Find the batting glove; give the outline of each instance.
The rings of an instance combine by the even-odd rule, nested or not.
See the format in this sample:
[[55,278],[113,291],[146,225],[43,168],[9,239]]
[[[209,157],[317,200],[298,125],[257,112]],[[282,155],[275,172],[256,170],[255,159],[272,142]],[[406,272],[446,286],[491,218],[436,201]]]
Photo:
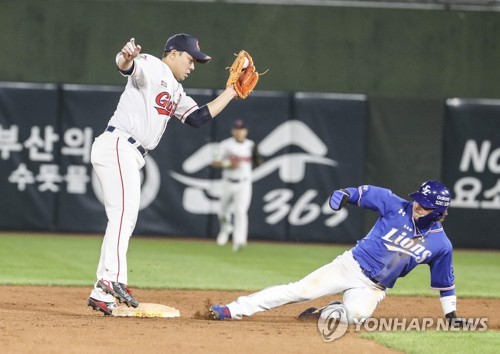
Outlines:
[[350,192],[344,189],[338,189],[340,190],[336,190],[331,194],[329,202],[330,207],[334,210],[337,211],[343,208],[347,204],[350,197]]

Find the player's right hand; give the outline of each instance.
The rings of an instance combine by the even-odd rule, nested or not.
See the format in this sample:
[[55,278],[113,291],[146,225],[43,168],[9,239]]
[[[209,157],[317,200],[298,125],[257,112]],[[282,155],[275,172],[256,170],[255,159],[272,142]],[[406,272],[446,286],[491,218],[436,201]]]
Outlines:
[[335,190],[330,197],[329,204],[332,209],[336,211],[337,211],[344,207],[347,203],[349,199],[350,195],[349,191],[348,191],[344,189],[339,189],[341,190]]
[[141,46],[135,44],[135,39],[131,38],[125,45],[122,49],[121,52],[125,60],[130,61],[137,57],[141,51]]

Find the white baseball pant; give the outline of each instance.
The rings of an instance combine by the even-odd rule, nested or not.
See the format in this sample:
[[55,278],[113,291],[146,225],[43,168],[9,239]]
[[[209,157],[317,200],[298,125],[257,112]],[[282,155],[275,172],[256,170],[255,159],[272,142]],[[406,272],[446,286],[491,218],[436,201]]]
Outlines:
[[[101,248],[101,253],[96,275],[98,280],[102,279],[127,284],[127,253],[129,241],[135,226],[139,210],[141,186],[140,177],[140,170],[145,164],[144,156],[127,140],[129,136],[119,130],[113,132],[105,132],[94,140],[91,153],[91,161],[102,188],[104,204],[108,222]],[[90,296],[101,301],[114,301],[113,297],[95,286]]]
[[[251,203],[252,191],[252,182],[250,179],[238,182],[232,182],[224,179],[222,187],[223,191],[220,200],[220,209],[218,215],[220,226],[220,231],[217,238],[217,243],[220,245],[227,243],[230,233],[233,232],[233,249],[247,244],[248,230],[248,211]],[[234,227],[231,223],[231,211],[234,215]]]
[[233,318],[240,319],[244,316],[250,316],[257,312],[268,310],[287,304],[307,301],[334,294],[343,293],[343,301],[347,314],[347,320],[350,324],[354,323],[353,318],[360,320],[371,316],[377,306],[386,297],[386,292],[364,275],[359,265],[349,249],[330,263],[316,270],[297,282],[276,286],[269,287],[253,294],[246,296],[242,296],[228,305]]

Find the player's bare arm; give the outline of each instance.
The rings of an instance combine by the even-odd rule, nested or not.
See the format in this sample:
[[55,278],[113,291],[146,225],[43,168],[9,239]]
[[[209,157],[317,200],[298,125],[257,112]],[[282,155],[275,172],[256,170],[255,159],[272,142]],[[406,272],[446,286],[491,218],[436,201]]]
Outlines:
[[126,71],[131,68],[133,63],[133,59],[139,55],[141,51],[141,46],[135,44],[135,39],[131,38],[124,46],[121,51],[121,56],[118,62],[118,68],[122,71]]
[[209,110],[212,117],[214,117],[218,115],[236,96],[236,92],[233,85],[230,85],[215,99],[207,104]]

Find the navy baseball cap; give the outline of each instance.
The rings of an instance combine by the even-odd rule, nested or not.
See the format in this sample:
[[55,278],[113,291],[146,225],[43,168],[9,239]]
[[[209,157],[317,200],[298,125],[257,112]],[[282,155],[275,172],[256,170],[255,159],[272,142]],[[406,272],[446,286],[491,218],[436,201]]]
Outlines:
[[170,51],[174,49],[180,51],[184,51],[188,53],[198,62],[202,63],[206,63],[211,60],[211,57],[204,53],[200,51],[200,47],[197,39],[190,35],[184,33],[180,33],[172,36],[167,41],[165,45],[164,52]]
[[233,125],[233,129],[242,129],[246,128],[246,127],[243,120],[241,119],[239,119],[235,121]]

